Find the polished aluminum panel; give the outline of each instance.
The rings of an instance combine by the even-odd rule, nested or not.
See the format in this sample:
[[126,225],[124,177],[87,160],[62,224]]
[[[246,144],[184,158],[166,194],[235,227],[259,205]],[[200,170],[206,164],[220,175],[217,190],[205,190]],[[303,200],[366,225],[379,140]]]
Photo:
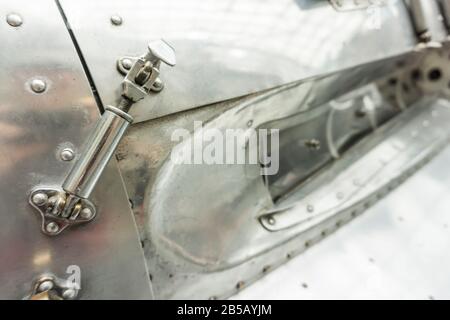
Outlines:
[[242,291],[231,299],[407,299],[450,299],[450,286],[448,276],[450,265],[450,257],[448,250],[450,243],[449,227],[450,217],[448,210],[450,203],[450,173],[448,166],[450,159],[450,148],[447,147],[444,151],[400,187],[370,209],[362,216],[306,252]]
[[[161,298],[194,298],[225,297],[240,290],[247,284],[254,281],[272,269],[288,260],[294,255],[304,251],[362,213],[419,169],[447,144],[450,136],[448,125],[450,118],[450,103],[444,100],[425,99],[401,114],[377,134],[381,146],[393,145],[402,150],[391,164],[385,165],[382,174],[360,188],[358,201],[347,207],[344,202],[326,218],[299,224],[295,220],[291,228],[275,231],[267,231],[250,210],[233,220],[230,211],[206,221],[204,216],[196,216],[185,211],[180,211],[179,220],[186,230],[200,228],[210,231],[208,243],[203,246],[197,238],[202,235],[182,235],[175,232],[163,234],[164,226],[163,216],[150,217],[153,223],[150,241],[146,242],[145,249],[156,295]],[[352,153],[322,174],[317,184],[332,184],[336,186],[348,178],[338,174],[346,166],[353,169],[356,177],[365,172],[367,167],[379,162],[385,163],[385,154],[378,154],[378,159],[371,159],[370,154],[365,164],[352,167]],[[229,265],[221,264],[219,259],[226,255],[228,251],[248,257],[246,261]],[[363,144],[353,152],[365,155],[367,144]],[[302,215],[302,204],[291,209],[292,214]],[[216,261],[212,251],[205,250],[212,247],[219,250]],[[174,242],[175,235],[191,243]],[[196,202],[207,202],[202,198],[203,194],[197,193]],[[215,173],[214,178],[220,180],[226,177]],[[195,182],[190,186],[194,191],[197,187]],[[226,230],[227,233],[218,234],[217,230]],[[319,201],[328,202],[329,198],[324,198]],[[318,190],[317,185],[311,190]],[[179,226],[176,231],[183,230]],[[334,197],[335,193],[328,195]],[[174,204],[175,208],[181,206]],[[191,242],[197,239],[196,243]]]
[[[176,1],[138,0],[134,1],[120,0],[79,1],[61,0],[61,4],[91,72],[103,103],[116,105],[118,96],[116,91],[123,77],[116,69],[116,61],[123,56],[135,56],[143,53],[149,41],[162,38],[168,41],[177,51],[178,66],[172,69],[163,67],[164,90],[150,99],[139,102],[132,110],[132,114],[137,122],[244,95],[302,79],[327,74],[358,65],[406,53],[415,47],[417,40],[408,11],[403,1],[393,0],[373,11],[364,9],[345,12],[336,11],[329,1],[303,0],[256,0],[238,1],[190,0]],[[438,13],[435,1],[427,1],[427,16],[432,26],[433,39],[438,42],[446,38],[442,21],[437,21]],[[115,14],[122,18],[122,24],[113,24],[110,19]]]
[[[61,186],[74,161],[63,161],[59,153],[66,148],[72,148],[77,156],[99,116],[99,112],[74,46],[55,2],[51,0],[33,2],[22,0],[0,0],[0,36],[2,43],[0,54],[0,113],[0,204],[0,299],[20,299],[28,294],[34,277],[46,272],[51,272],[62,278],[67,278],[66,268],[74,264],[81,269],[81,299],[148,298],[152,297],[148,277],[127,196],[115,160],[109,164],[91,198],[97,207],[98,214],[95,220],[81,227],[73,228],[56,237],[48,237],[41,232],[39,214],[27,201],[30,190],[37,186]],[[6,18],[9,13],[19,14],[23,23],[15,28],[6,22]]]

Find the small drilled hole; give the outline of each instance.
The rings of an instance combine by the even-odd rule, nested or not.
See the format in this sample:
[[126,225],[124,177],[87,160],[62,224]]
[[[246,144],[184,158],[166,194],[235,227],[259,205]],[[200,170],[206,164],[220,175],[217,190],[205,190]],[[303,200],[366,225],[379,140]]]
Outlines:
[[441,79],[442,75],[442,73],[440,69],[436,68],[432,69],[431,69],[428,74],[428,77],[430,81],[437,81]]

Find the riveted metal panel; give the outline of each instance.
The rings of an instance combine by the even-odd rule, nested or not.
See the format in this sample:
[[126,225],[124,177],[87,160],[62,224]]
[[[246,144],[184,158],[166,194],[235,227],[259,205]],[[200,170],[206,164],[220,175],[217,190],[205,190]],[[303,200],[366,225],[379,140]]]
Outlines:
[[[62,0],[61,3],[88,65],[104,104],[113,104],[117,102],[117,89],[123,77],[116,71],[116,62],[120,57],[144,54],[147,42],[163,37],[177,50],[177,68],[164,68],[162,73],[165,89],[152,98],[140,102],[131,110],[136,122],[142,121],[255,92],[303,79],[334,72],[358,65],[402,54],[412,50],[417,42],[408,11],[403,1],[392,0],[374,10],[336,11],[329,1],[303,0],[253,0],[241,1],[233,0],[219,1],[209,0],[159,1],[155,0],[73,1]],[[438,30],[433,35],[436,41],[442,40],[446,34]],[[121,16],[121,24],[113,24],[110,19],[115,15]],[[432,8],[432,20],[438,13]]]
[[[29,204],[27,199],[31,188],[40,185],[60,186],[74,161],[61,161],[59,152],[68,146],[78,152],[98,117],[99,112],[74,46],[57,6],[53,0],[34,2],[22,0],[0,0],[0,36],[2,43],[0,54],[0,205],[0,299],[19,299],[28,294],[34,277],[46,272],[52,272],[63,278],[67,278],[66,267],[77,264],[81,270],[80,299],[151,298],[151,289],[133,218],[120,174],[115,161],[111,161],[92,198],[98,209],[97,218],[89,224],[66,231],[59,236],[51,238],[41,233],[39,215]],[[22,19],[22,25],[14,27],[8,24],[6,16],[16,13]],[[43,81],[45,88],[39,82],[34,88],[39,94],[31,89],[34,78]]]

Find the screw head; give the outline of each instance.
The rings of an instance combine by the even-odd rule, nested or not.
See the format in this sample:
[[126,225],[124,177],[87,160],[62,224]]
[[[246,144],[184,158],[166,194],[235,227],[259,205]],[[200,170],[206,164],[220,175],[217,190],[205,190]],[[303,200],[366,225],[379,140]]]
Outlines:
[[9,25],[13,27],[19,27],[21,24],[22,26],[23,21],[20,15],[19,15],[15,13],[11,13],[7,15],[6,20]]
[[81,210],[80,216],[84,219],[91,219],[93,215],[93,213],[91,209],[87,207]]
[[74,159],[74,151],[70,148],[66,148],[61,151],[60,156],[61,160],[66,161],[70,161]]
[[54,287],[54,285],[53,281],[49,280],[45,280],[39,284],[38,289],[39,292],[44,292],[50,290]]
[[127,70],[130,70],[133,64],[131,59],[127,58],[125,58],[121,60],[122,67]]
[[122,22],[122,18],[118,15],[112,15],[110,19],[112,24],[117,26],[121,25],[123,21]]
[[45,228],[48,233],[57,233],[59,231],[59,227],[57,223],[53,222],[51,222],[47,224]]
[[62,297],[65,299],[74,299],[76,296],[76,291],[73,289],[67,289],[62,293]]
[[46,84],[43,80],[39,79],[33,79],[31,82],[30,86],[33,91],[33,92],[37,93],[41,93],[45,91],[46,89]]
[[39,193],[34,194],[32,198],[32,201],[35,205],[40,206],[44,205],[46,204],[48,200],[48,196],[44,193],[39,192]]

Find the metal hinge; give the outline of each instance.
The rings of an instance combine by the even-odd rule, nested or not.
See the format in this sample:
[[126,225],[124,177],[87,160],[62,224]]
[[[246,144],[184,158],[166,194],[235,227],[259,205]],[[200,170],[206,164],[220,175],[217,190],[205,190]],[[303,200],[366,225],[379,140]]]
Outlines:
[[151,91],[160,91],[163,87],[161,79],[159,78],[161,62],[173,67],[176,62],[175,53],[172,47],[163,40],[149,42],[147,54],[130,60],[129,70],[121,69],[123,59],[119,60],[119,70],[127,75],[122,82],[122,96],[118,107],[108,106],[88,139],[78,159],[66,178],[61,187],[37,187],[32,190],[29,196],[29,203],[38,210],[42,218],[42,232],[48,235],[57,235],[70,226],[91,221],[96,215],[96,206],[88,199],[101,175],[113,154],[118,144],[129,126],[134,121],[128,112],[132,105],[142,99]]

